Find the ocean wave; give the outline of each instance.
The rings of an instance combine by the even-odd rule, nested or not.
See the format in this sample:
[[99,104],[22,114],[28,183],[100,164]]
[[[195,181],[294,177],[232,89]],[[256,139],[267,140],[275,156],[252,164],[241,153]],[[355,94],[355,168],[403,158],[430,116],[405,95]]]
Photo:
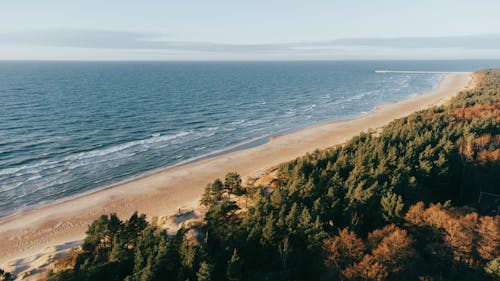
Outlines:
[[66,169],[71,171],[72,170],[83,167],[91,165],[95,165],[100,163],[119,160],[122,159],[126,159],[136,155],[136,152],[130,152],[128,153],[121,153],[115,156],[107,157],[92,158],[90,159],[79,161],[69,161],[65,166]]
[[11,175],[16,175],[19,173],[26,174],[34,174],[39,173],[43,170],[47,169],[51,169],[56,166],[64,164],[74,166],[69,166],[66,168],[74,168],[79,166],[86,165],[84,160],[89,159],[101,158],[101,161],[94,161],[88,164],[111,160],[105,156],[118,153],[130,149],[134,147],[160,143],[166,142],[178,138],[184,137],[192,133],[190,130],[189,132],[183,131],[178,133],[170,135],[163,135],[165,136],[157,135],[153,136],[147,139],[132,141],[102,149],[93,150],[69,155],[61,159],[38,161],[32,164],[28,164],[17,167],[8,168],[0,170],[0,176]]
[[244,119],[240,119],[242,120],[233,121],[228,123],[228,125],[239,125],[245,122],[246,120]]
[[302,107],[302,109],[305,109],[302,111],[307,112],[314,110],[316,108],[316,104],[311,104],[313,105],[310,105]]
[[289,117],[297,115],[297,110],[295,109],[289,109],[285,112],[285,116],[288,116]]
[[242,127],[246,128],[258,125],[265,123],[267,123],[271,121],[270,119],[255,119],[257,120],[252,120],[244,123]]
[[354,95],[344,99],[343,101],[344,103],[348,103],[353,101],[357,101],[362,99],[367,96],[369,96],[371,92],[369,91],[365,91],[359,94],[355,95]]
[[235,145],[234,145],[221,149],[214,150],[210,152],[196,156],[194,156],[179,162],[172,166],[178,166],[194,162],[195,161],[218,155],[224,153],[233,151],[238,150],[238,148],[247,146],[251,144],[270,137],[273,135],[271,134],[266,134],[259,137],[254,138],[246,141],[241,142]]
[[164,142],[167,141],[189,135],[189,134],[193,132],[183,132],[185,131],[179,133],[171,135],[158,136],[154,136],[147,139],[133,141],[118,145],[103,149],[80,153],[75,155],[70,155],[63,160],[71,160],[91,158],[115,153],[134,147],[134,146],[145,145]]
[[7,175],[15,174],[22,171],[27,170],[31,170],[36,168],[47,164],[48,163],[54,163],[51,161],[47,160],[43,160],[33,164],[28,164],[17,167],[8,168],[0,170],[0,176]]

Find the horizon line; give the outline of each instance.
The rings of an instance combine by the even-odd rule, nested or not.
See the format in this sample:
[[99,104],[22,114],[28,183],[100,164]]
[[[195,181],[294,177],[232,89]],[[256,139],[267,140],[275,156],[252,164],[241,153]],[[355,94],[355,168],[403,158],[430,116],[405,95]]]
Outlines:
[[0,62],[338,62],[361,61],[492,61],[500,61],[500,58],[493,57],[491,58],[444,58],[440,59],[412,58],[400,59],[402,58],[388,59],[365,58],[359,59],[287,59],[272,59],[270,60],[266,59],[191,59],[174,60],[164,59],[124,59],[126,60],[118,59],[0,59]]

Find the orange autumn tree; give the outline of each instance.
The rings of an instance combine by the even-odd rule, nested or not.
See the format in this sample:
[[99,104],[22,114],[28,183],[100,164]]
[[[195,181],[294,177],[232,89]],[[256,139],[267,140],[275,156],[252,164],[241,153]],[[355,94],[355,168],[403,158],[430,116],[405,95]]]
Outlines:
[[365,255],[361,261],[351,266],[342,271],[342,275],[344,279],[351,280],[364,280],[379,281],[386,280],[389,274],[386,266],[377,261],[373,256],[369,255]]
[[487,262],[500,255],[500,216],[493,217],[489,216],[485,216],[479,217],[477,213],[465,208],[445,208],[440,204],[431,204],[427,209],[421,201],[411,207],[405,215],[405,220],[411,225],[422,227],[429,227],[434,229],[441,235],[445,245],[451,249],[454,259],[460,262],[471,265],[477,264],[482,266]]
[[344,268],[352,263],[360,261],[364,254],[365,246],[362,240],[358,238],[354,232],[350,231],[346,228],[340,230],[337,236],[327,239],[324,244],[324,248],[326,255],[325,265],[328,267],[332,267],[334,266],[340,269]]
[[412,248],[413,240],[405,230],[392,224],[386,226],[382,229],[376,230],[369,234],[367,240],[368,248],[371,249],[371,253],[365,254],[363,258],[360,262],[353,264],[342,271],[342,276],[348,280],[384,280],[389,276],[396,274],[408,268],[411,264],[411,259],[416,256],[416,251]]
[[500,216],[492,217],[488,216],[484,216],[479,219],[479,223],[476,229],[478,235],[477,244],[476,248],[479,255],[484,261],[488,261],[500,257]]

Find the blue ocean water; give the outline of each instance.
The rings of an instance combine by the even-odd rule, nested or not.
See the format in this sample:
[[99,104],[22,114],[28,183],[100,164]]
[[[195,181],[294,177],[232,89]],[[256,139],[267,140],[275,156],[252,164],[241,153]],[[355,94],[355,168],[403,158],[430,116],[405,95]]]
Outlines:
[[321,122],[352,118],[370,112],[378,104],[400,100],[431,89],[442,79],[442,74],[375,74],[376,69],[470,71],[500,63],[488,61],[429,62],[401,61],[361,61],[357,62],[94,62],[0,62],[0,216],[108,185],[143,174],[149,171],[209,156],[228,148],[236,148],[264,142],[267,136],[285,133]]

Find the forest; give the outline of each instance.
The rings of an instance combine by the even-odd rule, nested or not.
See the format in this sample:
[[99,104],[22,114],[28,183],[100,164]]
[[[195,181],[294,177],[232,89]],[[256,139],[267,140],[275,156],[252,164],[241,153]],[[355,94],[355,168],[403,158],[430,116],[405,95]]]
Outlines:
[[378,132],[362,133],[342,145],[314,152],[279,166],[277,178],[270,187],[242,183],[240,176],[234,172],[207,185],[200,203],[207,210],[204,218],[198,223],[183,227],[174,236],[136,212],[128,219],[118,218],[115,214],[103,215],[89,226],[82,246],[57,262],[53,270],[48,273],[47,280],[125,280],[130,281],[177,280],[182,281],[231,280],[409,280],[432,281],[457,280],[500,280],[500,217],[497,210],[480,205],[480,194],[500,195],[500,69],[492,69],[476,72],[477,86],[458,94],[449,104],[430,108],[393,121]]

